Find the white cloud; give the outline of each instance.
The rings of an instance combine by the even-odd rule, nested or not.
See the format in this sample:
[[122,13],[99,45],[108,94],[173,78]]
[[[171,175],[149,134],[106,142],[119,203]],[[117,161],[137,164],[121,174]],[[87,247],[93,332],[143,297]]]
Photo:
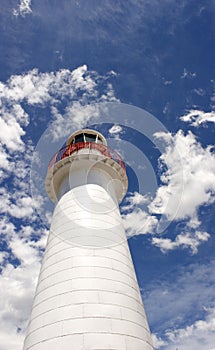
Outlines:
[[174,241],[168,238],[153,237],[152,240],[152,244],[153,244],[161,249],[161,251],[165,253],[166,252],[170,250],[173,250],[181,247],[184,248],[188,248],[193,252],[191,253],[196,254],[198,251],[198,247],[202,242],[206,242],[209,239],[210,235],[206,232],[197,231],[193,233],[194,234],[188,232],[182,233],[178,235]]
[[123,218],[124,226],[129,237],[140,234],[149,233],[155,233],[159,222],[155,214],[163,214],[169,221],[174,220],[184,220],[184,227],[181,231],[175,238],[163,237],[152,237],[152,244],[158,247],[164,252],[182,248],[190,249],[192,254],[197,254],[199,246],[210,238],[210,234],[199,229],[201,221],[198,215],[199,206],[213,204],[215,189],[215,158],[211,151],[210,147],[204,149],[196,140],[194,135],[190,132],[185,136],[180,130],[175,136],[165,133],[155,135],[165,141],[166,149],[160,158],[161,166],[161,179],[163,183],[158,189],[154,200],[150,203],[150,199],[138,193],[132,195],[127,197],[127,202],[122,208],[124,213]]
[[87,99],[92,98],[96,99],[97,98],[104,99],[100,96],[105,96],[105,100],[109,96],[107,95],[113,93],[112,85],[108,82],[106,84],[106,93],[99,96],[98,87],[99,84],[106,80],[106,76],[101,76],[95,72],[88,71],[87,66],[83,65],[72,71],[68,69],[62,69],[56,72],[40,73],[38,69],[34,69],[22,75],[13,75],[6,84],[0,83],[0,96],[14,104],[16,102],[25,101],[31,105],[37,105],[49,102],[53,105],[60,102],[61,98],[67,98],[71,101],[73,98],[77,98],[77,94],[79,94],[79,101],[87,103]]
[[135,235],[144,234],[149,234],[154,232],[157,224],[157,218],[154,216],[150,215],[146,212],[140,209],[141,208],[136,208],[138,209],[135,209],[131,212],[127,214],[122,216],[123,220],[123,224],[126,231],[127,237],[130,237]]
[[65,137],[65,131],[70,130],[72,125],[76,130],[80,129],[87,124],[92,116],[95,118],[98,114],[98,108],[97,104],[90,104],[82,105],[80,101],[75,101],[67,106],[65,109],[65,113],[63,116],[54,105],[51,109],[53,117],[54,115],[54,120],[52,123],[52,127],[50,130],[50,134],[45,135],[54,141],[54,142],[59,140],[60,138]]
[[116,140],[120,142],[120,134],[122,134],[123,130],[121,126],[116,124],[114,124],[109,130],[109,134]]
[[149,199],[147,195],[144,195],[138,192],[136,192],[128,194],[126,198],[126,202],[127,204],[123,206],[122,210],[131,210],[137,206],[139,206],[145,204],[149,202]]
[[153,345],[155,349],[158,349],[162,346],[167,345],[167,342],[163,340],[155,334],[153,334],[151,335],[152,339]]
[[6,108],[3,105],[0,109],[0,143],[6,146],[8,150],[13,151],[23,151],[24,147],[23,141],[21,139],[25,134],[25,130],[24,132],[22,125],[26,126],[28,123],[28,115],[24,111],[20,105],[14,104],[13,106]]
[[[36,214],[35,210],[42,204],[42,198],[38,197],[39,198],[32,198],[29,192],[29,183],[25,183],[21,182],[19,185],[19,180],[23,181],[25,177],[22,178],[20,173],[18,179],[14,178],[14,184],[17,185],[15,191],[12,191],[5,188],[0,188],[0,212],[15,218],[22,219],[26,219],[32,222],[36,219]],[[25,176],[25,171],[23,175]],[[15,169],[18,170],[18,168]]]
[[171,80],[167,80],[164,78],[162,78],[163,84],[166,85],[171,85],[173,82]]
[[203,205],[208,205],[214,202],[215,184],[215,156],[212,152],[211,145],[204,149],[194,136],[190,131],[186,136],[182,131],[178,131],[174,136],[163,132],[155,135],[165,143],[166,147],[164,152],[160,158],[160,166],[163,171],[161,178],[163,185],[158,188],[155,198],[149,206],[149,208],[152,214],[164,214],[169,221],[173,220],[186,219],[190,221],[190,226],[194,227],[198,227],[200,223],[198,216],[198,208]]
[[148,285],[148,291],[145,287],[144,294],[144,302],[149,319],[149,323],[156,333],[157,338],[161,342],[158,347],[161,350],[175,350],[176,348],[184,350],[202,349],[207,350],[211,349],[215,339],[215,311],[214,307],[215,303],[214,290],[215,276],[214,271],[215,265],[215,261],[213,260],[206,264],[197,262],[191,265],[185,265],[179,269],[171,265],[167,268],[166,273],[161,275],[160,279],[156,280],[152,285]]
[[[63,128],[65,134],[65,121],[69,124],[72,122],[77,124],[77,128],[82,122],[86,122],[91,108],[90,102],[117,101],[113,88],[108,80],[112,75],[109,74],[102,76],[95,72],[88,71],[87,66],[84,65],[72,71],[66,69],[62,69],[56,72],[40,73],[38,69],[34,69],[22,75],[14,75],[9,79],[7,83],[0,83],[0,99],[2,102],[0,105],[0,128],[1,132],[0,137],[0,141],[4,144],[11,150],[23,150],[23,143],[22,138],[25,134],[24,127],[28,125],[29,121],[29,117],[21,105],[29,105],[40,108],[45,107],[50,108],[51,112],[50,118],[55,120],[54,129],[55,137],[61,133]],[[80,111],[81,105],[85,110]],[[100,85],[102,85],[102,92],[100,92]],[[61,115],[63,109],[64,116]],[[67,103],[65,107],[65,99]]]
[[150,234],[155,232],[155,228],[157,224],[157,218],[154,216],[149,214],[143,209],[143,205],[147,204],[150,198],[137,192],[133,193],[126,197],[126,201],[125,205],[121,209],[123,214],[122,216],[124,228],[125,228],[127,237],[131,237],[135,235],[144,234]]
[[3,253],[1,250],[0,255],[0,264],[2,264],[5,259],[8,258],[9,254],[8,253],[3,251]]
[[[70,127],[71,122],[78,126],[82,123],[86,122],[92,113],[96,114],[96,110],[89,102],[95,102],[104,101],[104,95],[106,100],[116,100],[112,86],[108,81],[110,75],[108,72],[106,76],[101,76],[95,72],[88,71],[87,66],[84,65],[72,71],[66,69],[62,69],[56,72],[42,73],[35,69],[21,75],[14,75],[5,83],[0,83],[0,157],[2,161],[0,165],[3,179],[4,175],[2,171],[13,172],[18,152],[22,152],[32,148],[32,145],[24,143],[23,139],[27,137],[25,127],[30,123],[30,117],[25,110],[25,106],[28,105],[38,108],[37,114],[40,115],[40,109],[44,107],[51,109],[50,118],[55,120],[53,132],[55,139],[60,133],[65,132],[65,128]],[[104,88],[106,93],[99,93],[99,87],[101,83]],[[64,117],[60,114],[58,107],[64,113]],[[12,158],[8,157],[11,152]],[[68,125],[64,126],[66,120]],[[80,106],[84,106],[81,111]],[[14,151],[16,156],[14,158]]]
[[190,123],[193,126],[197,127],[208,122],[212,122],[215,123],[215,112],[213,111],[209,112],[205,112],[200,110],[190,110],[188,113],[182,116],[180,116],[180,118],[182,121]]
[[175,330],[166,332],[166,336],[169,341],[169,345],[164,348],[167,350],[173,349],[173,344],[179,348],[177,349],[184,350],[203,350],[201,349],[209,350],[213,350],[215,342],[215,309],[210,309],[212,310],[208,310],[208,314],[204,320],[201,319],[190,325],[184,328],[176,329]]
[[[3,350],[11,349],[16,350],[21,350],[31,308],[33,296],[36,285],[41,262],[41,256],[40,249],[44,247],[47,236],[47,231],[40,228],[38,232],[31,227],[33,226],[22,226],[18,232],[14,225],[3,218],[0,226],[1,234],[4,234],[6,240],[11,251],[10,254],[6,252],[2,253],[0,257],[4,259],[4,263],[0,277],[0,290],[1,294],[0,307],[0,349]],[[19,266],[14,266],[7,260],[13,258],[20,260]],[[32,234],[40,236],[36,242],[32,240],[31,236]]]
[[1,292],[0,311],[0,338],[1,350],[13,349],[14,350],[22,349],[22,345],[24,338],[24,334],[27,324],[27,316],[30,312],[32,302],[32,298],[35,288],[37,279],[34,277],[38,275],[40,265],[39,260],[31,265],[26,266],[22,265],[15,267],[11,264],[7,264],[0,277],[0,288]]
[[20,15],[24,17],[26,15],[32,13],[31,4],[31,0],[20,0],[20,2],[17,9],[13,9],[13,13],[15,17],[16,16]]
[[112,134],[117,134],[121,132],[122,131],[122,127],[119,125],[114,125],[109,129],[109,133]]
[[79,67],[72,72],[71,77],[71,81],[72,85],[76,87],[76,89],[79,89],[87,91],[91,93],[95,92],[96,82],[91,78],[89,74],[87,74],[87,67],[88,66],[84,65],[80,67]]
[[181,74],[181,79],[190,78],[195,78],[196,77],[196,73],[194,72],[190,72],[185,68],[184,68],[182,76]]
[[6,151],[2,145],[0,145],[0,168],[4,170],[8,170],[10,169],[10,165],[9,156]]
[[[104,99],[104,95],[108,101],[109,92],[112,100],[114,94],[112,86],[108,81],[110,74],[102,76],[95,72],[88,71],[86,64],[72,71],[65,69],[60,70],[56,72],[40,73],[36,68],[22,75],[14,75],[5,83],[0,83],[0,157],[1,161],[0,168],[1,182],[10,177],[11,182],[6,189],[0,189],[1,199],[1,211],[10,216],[19,219],[28,220],[32,222],[36,219],[36,209],[44,203],[43,197],[34,195],[34,199],[32,199],[30,192],[29,176],[31,161],[34,149],[33,144],[26,133],[26,128],[30,121],[31,115],[26,114],[25,107],[30,105],[39,117],[41,108],[45,107],[50,109],[50,119],[54,120],[51,131],[53,139],[57,139],[61,133],[65,136],[65,130],[71,129],[71,123],[79,128],[84,123],[86,124],[91,115],[96,116],[96,104],[89,104],[92,102],[98,102]],[[100,94],[100,83],[105,90]],[[65,114],[62,116],[59,110]]]

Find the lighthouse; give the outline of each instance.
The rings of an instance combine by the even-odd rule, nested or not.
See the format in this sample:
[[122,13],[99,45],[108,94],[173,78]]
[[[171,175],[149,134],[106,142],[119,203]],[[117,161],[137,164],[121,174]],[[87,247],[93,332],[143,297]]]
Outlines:
[[109,148],[103,135],[95,130],[83,129],[72,134],[67,140],[65,146],[56,153],[49,163],[45,184],[47,194],[56,204],[51,223],[50,231],[34,298],[31,315],[23,350],[153,350],[152,341],[144,308],[118,205],[126,194],[128,185],[125,165],[120,155],[115,151]]

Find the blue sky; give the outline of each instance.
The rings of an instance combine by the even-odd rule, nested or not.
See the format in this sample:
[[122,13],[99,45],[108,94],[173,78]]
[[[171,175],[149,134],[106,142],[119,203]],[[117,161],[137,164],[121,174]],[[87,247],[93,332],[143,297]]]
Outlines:
[[52,207],[44,193],[43,181],[48,160],[64,142],[67,136],[77,128],[93,125],[106,136],[111,147],[116,148],[126,161],[129,178],[129,193],[120,206],[155,346],[159,350],[215,350],[215,281],[214,268],[215,262],[214,213],[215,173],[214,140],[215,104],[215,1],[171,0],[86,1],[50,0],[2,0],[0,6],[0,180],[1,237],[0,254],[1,269],[0,282],[1,295],[0,308],[0,350],[21,350],[34,292],[48,231]]

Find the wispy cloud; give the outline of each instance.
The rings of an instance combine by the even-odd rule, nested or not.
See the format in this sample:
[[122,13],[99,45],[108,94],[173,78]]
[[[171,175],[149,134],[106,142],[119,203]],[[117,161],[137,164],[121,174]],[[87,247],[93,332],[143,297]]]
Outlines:
[[162,339],[155,334],[152,334],[152,339],[153,345],[155,349],[160,349],[162,346],[167,345],[167,342]]
[[200,319],[188,326],[184,328],[177,328],[172,330],[168,330],[165,334],[165,340],[152,333],[153,342],[155,349],[160,349],[171,350],[175,349],[188,350],[203,350],[201,349],[213,350],[215,349],[214,345],[215,341],[215,309],[208,309],[205,319]]
[[215,338],[215,311],[214,282],[215,284],[214,269],[215,263],[213,259],[210,263],[196,263],[189,266],[185,266],[179,270],[170,267],[166,274],[161,276],[161,279],[157,281],[155,285],[151,285],[150,290],[145,290],[144,296],[144,301],[149,318],[149,323],[156,328],[157,333],[154,338],[156,347],[161,350],[170,350],[178,348],[183,350],[204,349],[212,349]]
[[192,110],[191,110],[186,114],[180,117],[181,120],[190,124],[195,127],[197,127],[203,124],[205,124],[209,122],[211,122],[215,123],[215,112],[213,111],[209,112],[205,112],[200,110],[194,110],[196,109]]
[[182,350],[194,350],[192,349],[199,350],[206,349],[211,350],[215,349],[215,309],[210,309],[207,311],[207,315],[205,319],[200,319],[185,328],[181,328],[166,332],[166,335],[169,340],[169,345],[164,348],[167,350],[172,349],[173,344]]
[[194,72],[192,72],[188,71],[185,67],[181,76],[181,79],[194,78],[196,77],[196,73]]
[[31,13],[32,13],[31,2],[31,0],[20,0],[20,2],[17,8],[13,10],[14,17],[15,16],[16,16],[20,15],[24,17],[25,16]]

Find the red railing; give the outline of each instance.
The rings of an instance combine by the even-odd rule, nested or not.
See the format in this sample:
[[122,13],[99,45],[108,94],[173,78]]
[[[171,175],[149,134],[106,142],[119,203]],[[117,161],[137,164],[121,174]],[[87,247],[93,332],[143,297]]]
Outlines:
[[104,156],[114,160],[115,161],[122,167],[125,172],[126,170],[125,164],[121,157],[117,152],[106,146],[105,145],[92,142],[78,142],[62,148],[53,156],[49,163],[48,168],[49,169],[56,163],[64,158],[77,154],[79,150],[84,149],[88,149],[89,153],[93,153],[92,150],[97,150]]

